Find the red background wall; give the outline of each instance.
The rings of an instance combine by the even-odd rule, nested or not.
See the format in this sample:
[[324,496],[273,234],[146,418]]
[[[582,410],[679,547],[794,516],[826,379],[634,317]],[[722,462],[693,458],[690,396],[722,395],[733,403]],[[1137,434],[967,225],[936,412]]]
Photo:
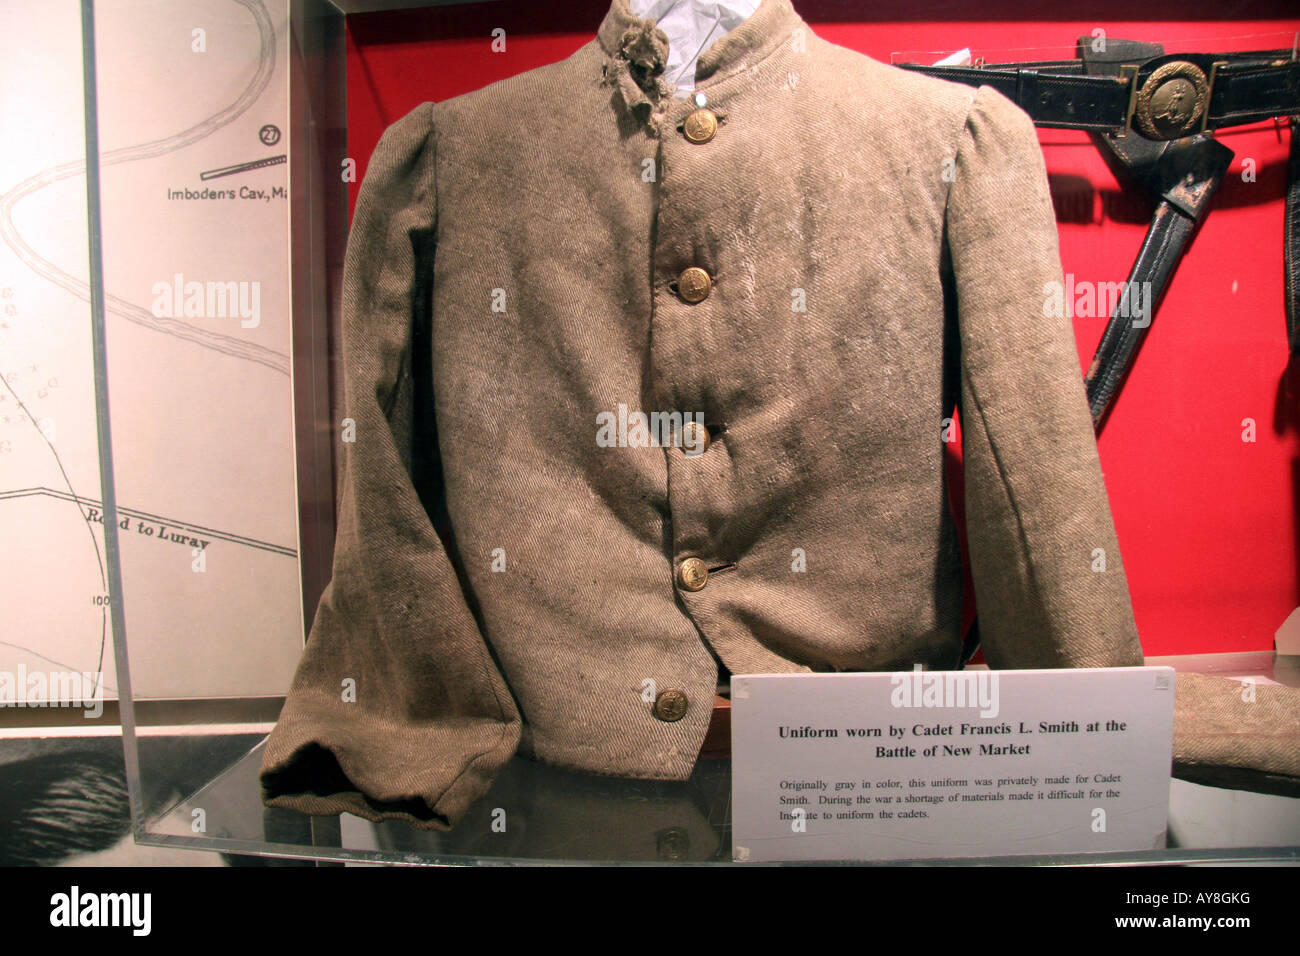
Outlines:
[[[1272,649],[1274,632],[1300,601],[1300,408],[1295,367],[1289,373],[1284,314],[1282,231],[1289,133],[1283,123],[1266,122],[1224,131],[1219,137],[1237,156],[1168,291],[1099,445],[1144,650],[1148,655]],[[1167,52],[1289,48],[1300,25],[1291,3],[1148,3],[1137,21],[1130,2],[1076,3],[1063,20],[1034,3],[1006,2],[931,2],[794,0],[797,11],[821,37],[887,62],[899,51],[947,51],[968,46],[993,61],[1071,57],[1074,38],[1101,27],[1108,37],[1163,42]],[[495,80],[564,58],[592,37],[609,4],[604,0],[575,0],[556,12],[537,3],[508,1],[351,16],[348,20],[348,155],[357,160],[359,179],[383,129],[417,105],[475,90]],[[1078,282],[1112,282],[1126,279],[1153,207],[1137,186],[1119,183],[1085,133],[1040,129],[1060,230],[1063,267]],[[1081,375],[1102,333],[1106,318],[1075,317]],[[491,30],[506,30],[506,51],[491,52]],[[1244,418],[1256,422],[1256,441],[1242,441]],[[1256,181],[1241,177],[1245,158],[1255,160]]]

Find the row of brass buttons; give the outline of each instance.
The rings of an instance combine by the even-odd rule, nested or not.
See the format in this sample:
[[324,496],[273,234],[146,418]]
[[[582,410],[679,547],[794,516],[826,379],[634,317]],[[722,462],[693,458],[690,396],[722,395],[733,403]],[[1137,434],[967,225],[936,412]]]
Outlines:
[[[703,301],[710,293],[712,286],[712,278],[706,270],[695,265],[682,271],[678,280],[678,292],[686,302],[694,304]],[[688,115],[682,126],[684,137],[692,143],[701,144],[709,142],[716,134],[718,123],[716,113],[701,106]]]
[[[701,267],[691,266],[682,271],[677,281],[678,293],[684,301],[693,304],[703,301],[711,292],[713,281],[709,273]],[[689,114],[683,125],[683,134],[688,141],[698,144],[708,143],[717,131],[717,117],[711,110],[700,108]],[[674,722],[685,716],[689,705],[687,696],[681,689],[664,690],[657,696],[653,708],[654,716],[661,721]],[[678,583],[686,591],[700,591],[707,584],[708,570],[703,560],[694,557],[683,560],[678,568]],[[683,446],[700,455],[707,449],[710,439],[707,429],[701,424],[693,421],[685,424],[683,431]]]

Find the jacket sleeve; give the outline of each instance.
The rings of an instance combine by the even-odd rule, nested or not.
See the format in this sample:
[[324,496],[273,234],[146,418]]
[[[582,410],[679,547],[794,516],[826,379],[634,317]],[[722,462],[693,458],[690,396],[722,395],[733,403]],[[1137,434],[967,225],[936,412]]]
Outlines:
[[309,637],[279,721],[267,742],[261,769],[263,799],[268,805],[319,814],[352,813],[370,820],[398,818],[425,829],[447,829],[481,796],[519,745],[520,715],[474,619],[453,564],[420,496],[433,507],[441,490],[413,478],[414,465],[437,441],[421,425],[433,412],[417,401],[412,366],[412,339],[427,334],[432,243],[436,224],[435,145],[431,104],[426,103],[387,129],[374,152],[358,200],[345,258],[342,305],[345,419],[354,421],[354,434],[342,444],[342,475],[332,577],[319,603]]
[[1062,282],[1056,226],[1042,153],[1030,118],[1005,96],[988,87],[977,88],[958,147],[945,217],[956,297],[960,364],[959,401],[964,463],[968,544],[984,653],[992,668],[1139,666],[1143,660],[1100,465],[1070,318],[1048,304],[1048,294]]
[[[1144,662],[1108,503],[1070,321],[1064,309],[1044,308],[1053,283],[1062,283],[1056,228],[1043,159],[1030,118],[1007,98],[983,86],[976,92],[961,140],[948,202],[947,229],[956,291],[960,346],[960,391],[968,541],[984,654],[992,667],[1135,666]],[[1179,672],[1175,692],[1173,767],[1175,776],[1213,785],[1294,795],[1300,791],[1300,689]]]

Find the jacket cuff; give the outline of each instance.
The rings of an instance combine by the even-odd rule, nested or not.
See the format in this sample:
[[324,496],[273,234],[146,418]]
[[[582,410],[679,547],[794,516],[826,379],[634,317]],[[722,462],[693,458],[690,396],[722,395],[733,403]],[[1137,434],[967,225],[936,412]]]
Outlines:
[[299,693],[289,698],[264,751],[260,774],[263,801],[266,805],[320,816],[347,812],[373,822],[396,819],[423,830],[449,830],[487,792],[501,768],[511,759],[519,744],[519,724],[482,718],[466,718],[421,725],[356,711],[357,705],[322,696]]
[[1300,688],[1267,684],[1249,684],[1243,680],[1190,673],[1176,674],[1173,761],[1173,774],[1177,778],[1219,787],[1300,796]]

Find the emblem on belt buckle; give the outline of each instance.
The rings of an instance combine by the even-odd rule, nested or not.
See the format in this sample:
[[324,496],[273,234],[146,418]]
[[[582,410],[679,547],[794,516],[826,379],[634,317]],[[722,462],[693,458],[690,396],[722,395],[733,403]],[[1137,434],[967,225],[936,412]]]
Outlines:
[[1186,61],[1173,61],[1164,64],[1153,71],[1139,90],[1134,115],[1140,130],[1147,138],[1155,140],[1172,140],[1191,133],[1199,126],[1209,106],[1210,85],[1203,71],[1193,63]]

